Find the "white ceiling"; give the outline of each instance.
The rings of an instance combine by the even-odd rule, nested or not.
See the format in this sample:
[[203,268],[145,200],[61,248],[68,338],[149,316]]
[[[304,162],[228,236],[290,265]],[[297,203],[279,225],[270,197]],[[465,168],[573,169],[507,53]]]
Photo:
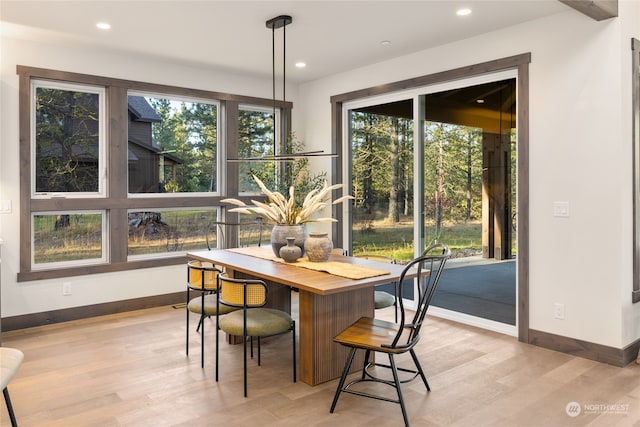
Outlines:
[[[303,82],[463,39],[571,9],[557,0],[515,0],[339,1],[335,0],[253,1],[238,0],[232,1],[170,1],[162,0],[116,1],[85,0],[61,1],[1,0],[0,17],[3,35],[73,46],[94,45],[104,49],[126,52],[221,69],[232,72],[271,76],[271,32],[264,23],[269,19],[282,14],[292,15],[293,23],[286,27],[287,57],[287,80]],[[277,74],[282,72],[282,28],[276,34]],[[472,14],[465,17],[456,17],[455,10],[462,6],[471,7]],[[109,22],[113,27],[107,31],[98,30],[94,25],[99,21]],[[308,66],[297,70],[292,64],[304,60]],[[388,40],[392,44],[382,45],[382,40]]]

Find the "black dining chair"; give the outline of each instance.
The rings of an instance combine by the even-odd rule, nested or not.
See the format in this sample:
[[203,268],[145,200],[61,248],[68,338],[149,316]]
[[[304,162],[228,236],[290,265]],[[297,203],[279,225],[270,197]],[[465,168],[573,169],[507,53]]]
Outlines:
[[[297,381],[296,370],[296,343],[295,322],[289,313],[281,310],[264,307],[267,302],[268,288],[265,282],[257,279],[232,278],[220,273],[218,279],[220,292],[218,302],[219,306],[225,305],[233,307],[238,310],[222,317],[216,316],[216,322],[221,330],[229,335],[243,338],[244,361],[243,365],[244,377],[244,397],[247,397],[247,340],[251,340],[251,357],[253,357],[253,338],[256,337],[258,342],[258,366],[261,366],[261,347],[260,338],[282,334],[286,332],[292,332],[293,340],[293,382]],[[219,363],[219,341],[216,335],[216,381],[218,381]]]
[[[405,266],[396,287],[400,319],[396,323],[370,317],[362,317],[335,337],[333,341],[351,349],[336,391],[330,410],[332,414],[342,392],[397,403],[401,406],[405,426],[410,426],[401,388],[401,384],[411,381],[420,376],[427,390],[431,390],[414,349],[420,338],[420,334],[428,308],[436,289],[446,262],[450,255],[450,249],[445,244],[436,244],[426,250],[424,255],[414,259]],[[403,303],[402,292],[405,275],[416,274],[418,286],[418,304],[411,319]],[[356,386],[364,382],[375,382],[393,387],[396,391],[397,399],[371,393]],[[345,385],[346,380],[357,350],[365,350],[364,364],[360,376]],[[395,357],[408,352],[411,356],[415,367],[409,368],[397,367]],[[372,352],[387,354],[390,364],[370,362]],[[380,372],[390,369],[392,379],[382,378]],[[399,371],[410,377],[402,380],[399,379]]]
[[[186,328],[186,355],[189,356],[189,325],[190,313],[200,314],[199,321],[196,329],[201,335],[201,367],[204,368],[204,344],[205,340],[204,321],[207,317],[215,316],[219,313],[226,314],[239,309],[236,307],[218,304],[218,283],[217,279],[218,275],[222,273],[222,270],[210,264],[200,262],[196,260],[188,261],[187,267]],[[192,298],[190,294],[195,291],[200,294]]]

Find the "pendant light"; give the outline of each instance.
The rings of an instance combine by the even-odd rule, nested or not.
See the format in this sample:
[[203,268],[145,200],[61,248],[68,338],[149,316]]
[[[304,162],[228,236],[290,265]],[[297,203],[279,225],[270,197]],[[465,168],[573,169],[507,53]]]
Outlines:
[[325,154],[323,150],[309,151],[294,153],[285,153],[277,154],[276,106],[277,102],[276,97],[276,88],[275,33],[276,29],[283,28],[283,70],[282,93],[282,103],[286,102],[286,26],[293,22],[292,16],[286,15],[280,15],[266,21],[266,27],[272,31],[272,89],[273,111],[273,155],[235,159],[227,159],[231,162],[252,161],[294,161],[301,158],[316,157],[337,157],[337,154]]

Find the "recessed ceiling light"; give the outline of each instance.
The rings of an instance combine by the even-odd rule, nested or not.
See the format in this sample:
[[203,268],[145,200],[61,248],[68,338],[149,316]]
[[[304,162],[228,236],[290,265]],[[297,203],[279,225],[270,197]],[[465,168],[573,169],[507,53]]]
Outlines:
[[389,40],[384,40],[380,42],[382,46],[387,46],[391,45],[391,41]]
[[471,14],[472,13],[471,9],[467,8],[461,8],[456,11],[456,14],[459,16],[466,16]]
[[295,65],[298,68],[302,68],[306,67],[306,63],[305,62],[299,61],[300,62],[296,62]]
[[476,103],[481,104],[485,103],[485,100],[483,99],[478,99],[477,98]]
[[97,28],[103,30],[107,30],[111,28],[111,25],[105,22],[98,22],[96,25]]

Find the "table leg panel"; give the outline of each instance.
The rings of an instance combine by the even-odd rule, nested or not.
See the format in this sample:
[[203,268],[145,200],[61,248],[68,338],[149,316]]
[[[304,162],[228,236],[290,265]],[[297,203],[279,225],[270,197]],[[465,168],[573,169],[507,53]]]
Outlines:
[[[329,295],[320,295],[307,292],[301,290],[299,295],[300,337],[300,379],[311,386],[338,378],[341,374],[348,356],[349,349],[333,342],[333,338],[344,329],[363,316],[373,316],[374,310],[373,288],[366,288],[352,291]],[[364,354],[357,354],[353,365],[357,371],[361,368]]]

